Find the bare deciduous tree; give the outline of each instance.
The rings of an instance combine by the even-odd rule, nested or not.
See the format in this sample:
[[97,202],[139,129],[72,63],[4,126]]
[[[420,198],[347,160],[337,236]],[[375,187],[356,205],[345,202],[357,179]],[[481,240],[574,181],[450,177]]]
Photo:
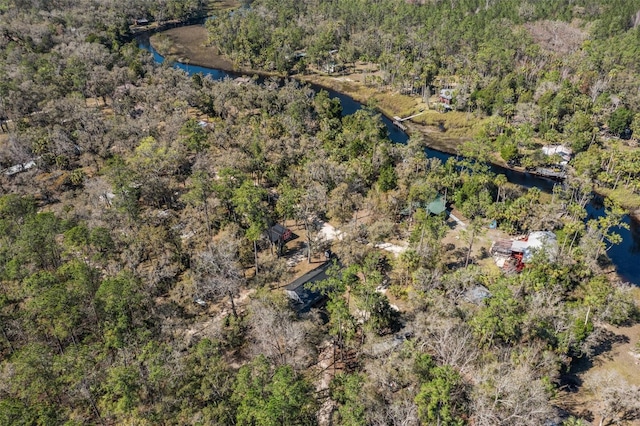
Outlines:
[[286,298],[271,294],[265,293],[252,300],[250,321],[253,340],[255,344],[254,351],[258,354],[263,354],[278,366],[288,364],[301,369],[309,364],[311,353],[311,337],[314,326],[308,321],[297,320],[294,313],[288,306]]
[[472,330],[465,324],[454,319],[449,319],[445,321],[440,317],[438,321],[423,334],[424,338],[423,347],[437,359],[442,365],[450,365],[458,369],[464,374],[469,373],[473,367],[473,364],[478,357],[478,346],[474,338]]
[[594,406],[594,411],[599,420],[598,426],[602,426],[616,424],[627,424],[624,422],[640,419],[640,388],[631,385],[616,373],[612,371],[598,371],[588,376],[585,380],[585,386],[594,396],[594,400],[598,402]]
[[366,407],[366,416],[367,424],[377,426],[390,425],[415,426],[419,425],[418,408],[414,401],[419,386],[415,386],[414,359],[401,350],[396,350],[389,354],[382,355],[373,360],[366,366],[366,370],[368,379],[362,388],[361,395],[362,401]]
[[326,209],[327,197],[326,189],[323,185],[316,183],[312,183],[304,189],[305,191],[296,210],[296,220],[300,221],[304,224],[307,247],[307,259],[310,264],[312,257],[312,253],[315,247],[319,231],[317,217],[323,215]]
[[237,312],[234,300],[245,280],[244,273],[238,263],[238,249],[237,242],[232,239],[225,239],[211,244],[208,249],[200,254],[196,262],[197,279],[196,286],[199,298],[217,299],[225,296],[229,296],[230,301],[233,314],[237,317]]
[[554,414],[544,383],[538,379],[533,379],[535,375],[528,365],[497,364],[497,363],[485,367],[478,375],[478,383],[472,396],[472,408],[473,424],[479,426],[494,426],[499,425],[508,426],[541,424],[553,418]]

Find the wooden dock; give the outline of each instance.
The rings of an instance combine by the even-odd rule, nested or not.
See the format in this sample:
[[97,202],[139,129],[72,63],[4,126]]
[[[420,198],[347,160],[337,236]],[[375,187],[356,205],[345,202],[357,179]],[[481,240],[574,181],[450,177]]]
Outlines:
[[407,131],[407,127],[401,123],[403,122],[410,119],[418,116],[425,113],[427,111],[425,110],[420,112],[404,118],[402,118],[398,116],[394,116],[393,119],[393,125],[397,127],[403,131]]
[[549,178],[554,179],[562,180],[566,178],[567,174],[565,170],[558,170],[547,168],[537,167],[534,173],[540,176]]
[[405,131],[407,130],[407,127],[400,122],[401,121],[395,120],[393,121],[393,125],[400,129],[400,130]]

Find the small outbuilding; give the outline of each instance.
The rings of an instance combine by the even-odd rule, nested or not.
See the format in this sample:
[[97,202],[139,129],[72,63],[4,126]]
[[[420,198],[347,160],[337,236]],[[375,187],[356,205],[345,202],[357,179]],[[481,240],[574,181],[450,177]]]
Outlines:
[[446,211],[446,205],[443,197],[439,194],[438,194],[435,199],[428,204],[425,209],[426,209],[427,213],[438,215]]
[[293,235],[291,231],[280,224],[276,224],[269,228],[268,233],[271,242],[274,243],[281,241],[286,242],[292,239]]
[[439,101],[444,104],[449,105],[452,103],[453,97],[453,90],[451,89],[440,89]]
[[508,272],[520,272],[526,265],[534,260],[535,254],[542,251],[547,256],[550,261],[554,261],[558,254],[558,244],[555,234],[549,231],[536,231],[530,233],[525,239],[511,240],[499,240],[494,242],[490,250],[498,266]]
[[555,234],[549,231],[536,231],[530,233],[527,239],[528,244],[523,253],[523,262],[527,263],[531,261],[535,253],[539,251],[544,251],[550,261],[554,261],[558,254],[558,243]]
[[292,282],[285,287],[285,292],[294,310],[301,314],[307,313],[314,307],[325,301],[326,297],[322,292],[314,290],[310,288],[313,283],[319,282],[327,279],[328,277],[326,273],[327,269],[334,264],[331,262],[325,262],[317,268],[305,274]]
[[280,254],[284,246],[287,242],[297,238],[297,235],[292,232],[281,224],[275,224],[269,228],[266,232],[270,242],[273,246],[277,246],[278,254]]
[[563,145],[544,145],[541,149],[544,154],[548,156],[552,156],[556,155],[561,158],[560,165],[566,165],[571,159],[573,155],[572,149]]

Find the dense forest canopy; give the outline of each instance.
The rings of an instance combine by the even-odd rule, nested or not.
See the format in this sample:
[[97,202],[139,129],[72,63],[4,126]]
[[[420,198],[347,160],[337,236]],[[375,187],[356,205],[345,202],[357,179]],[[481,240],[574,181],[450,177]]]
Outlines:
[[[339,101],[293,81],[216,81],[156,64],[130,37],[129,26],[136,18],[185,19],[204,13],[205,4],[194,2],[35,2],[0,1],[0,166],[0,425],[62,424],[379,425],[534,425],[560,418],[561,375],[576,358],[594,355],[607,341],[606,325],[631,323],[639,315],[629,287],[606,275],[606,249],[620,237],[613,231],[624,213],[617,203],[606,201],[608,216],[585,221],[585,206],[592,196],[593,178],[581,172],[550,194],[518,187],[488,171],[485,148],[471,140],[464,149],[471,157],[445,162],[426,158],[422,141],[414,137],[405,145],[392,144],[377,111],[367,108],[343,117]],[[321,60],[324,52],[336,48],[348,63],[364,56],[395,71],[394,82],[420,76],[421,84],[434,85],[437,75],[468,86],[469,101],[488,114],[528,105],[546,113],[534,129],[568,133],[571,120],[602,118],[622,127],[635,124],[638,70],[631,49],[637,49],[633,2],[438,2],[428,3],[335,1],[331,2],[258,2],[226,19],[216,18],[210,28],[231,56],[278,68],[280,48],[307,50],[310,61]],[[282,288],[295,277],[287,262],[295,248],[270,244],[264,232],[277,221],[294,226],[308,261],[320,262],[327,248],[332,265],[311,290],[325,296],[324,306],[300,315]],[[493,219],[503,233],[554,232],[558,242],[557,257],[541,253],[519,274],[506,274],[482,261],[487,254],[475,248]],[[610,377],[583,384],[593,393],[593,415],[619,423],[637,415],[640,390]],[[622,144],[617,152],[599,144],[577,159],[576,170],[620,172],[615,184],[637,185],[637,165]],[[526,29],[528,24],[550,26],[573,21],[590,42],[566,54],[544,50]],[[440,193],[469,221],[462,231],[441,215],[429,215],[424,207]],[[397,257],[375,246],[388,240],[407,241],[408,248]],[[341,231],[332,241],[321,231],[328,220]],[[481,102],[481,91],[513,93]],[[481,288],[491,296],[479,301],[469,297]],[[581,424],[579,412],[565,424]]]
[[207,22],[211,41],[240,66],[285,72],[334,72],[351,69],[358,61],[375,64],[382,72],[364,78],[368,85],[379,89],[421,94],[424,99],[442,89],[453,89],[452,109],[493,117],[475,138],[498,154],[500,160],[531,169],[554,166],[555,161],[542,154],[539,148],[544,144],[562,144],[581,154],[579,172],[589,174],[603,191],[634,209],[640,208],[638,150],[624,150],[609,160],[610,150],[620,151],[619,146],[610,146],[609,137],[638,140],[640,136],[640,21],[640,2],[636,1],[441,1],[375,1],[342,0],[329,2],[256,0],[249,8],[230,15],[220,14]]
[[[207,21],[213,42],[238,62],[269,69],[290,70],[297,65],[294,52],[304,50],[308,64],[324,62],[335,49],[336,60],[348,64],[360,59],[378,63],[386,73],[385,82],[401,86],[458,84],[458,108],[476,107],[486,112],[501,111],[505,115],[514,115],[513,105],[536,100],[547,92],[547,103],[553,103],[562,90],[586,95],[594,108],[607,108],[612,96],[618,96],[618,102],[637,112],[638,96],[638,32],[640,1],[490,1],[424,2],[339,0],[330,2],[257,0],[247,9],[228,15],[223,14]],[[552,118],[561,120],[575,111],[567,109],[544,119],[552,127]]]

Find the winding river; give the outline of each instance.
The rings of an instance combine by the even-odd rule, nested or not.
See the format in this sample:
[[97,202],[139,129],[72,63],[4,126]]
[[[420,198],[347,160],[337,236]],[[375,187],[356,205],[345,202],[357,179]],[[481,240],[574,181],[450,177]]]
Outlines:
[[[619,228],[615,231],[622,236],[622,243],[611,247],[608,252],[608,256],[616,267],[618,274],[622,279],[640,287],[640,224],[626,215],[623,220],[629,225],[629,229]],[[529,188],[536,187],[546,192],[550,192],[556,182],[550,179],[493,165],[491,167],[493,172],[505,175],[510,182]],[[219,81],[227,77],[234,78],[241,76],[232,72],[175,62],[173,67],[184,70],[189,75],[200,73]],[[340,98],[344,115],[351,114],[364,106],[343,93],[312,85],[310,86],[317,91],[321,89],[326,90],[330,96]],[[382,119],[388,130],[390,139],[398,143],[407,143],[409,136],[395,126],[389,118],[383,116]],[[142,36],[138,38],[139,47],[150,52],[157,63],[164,63],[164,58],[151,46],[147,37]],[[604,213],[604,208],[595,198],[587,207],[587,219],[601,217]],[[445,162],[453,155],[428,148],[425,153],[430,157],[435,157]]]

